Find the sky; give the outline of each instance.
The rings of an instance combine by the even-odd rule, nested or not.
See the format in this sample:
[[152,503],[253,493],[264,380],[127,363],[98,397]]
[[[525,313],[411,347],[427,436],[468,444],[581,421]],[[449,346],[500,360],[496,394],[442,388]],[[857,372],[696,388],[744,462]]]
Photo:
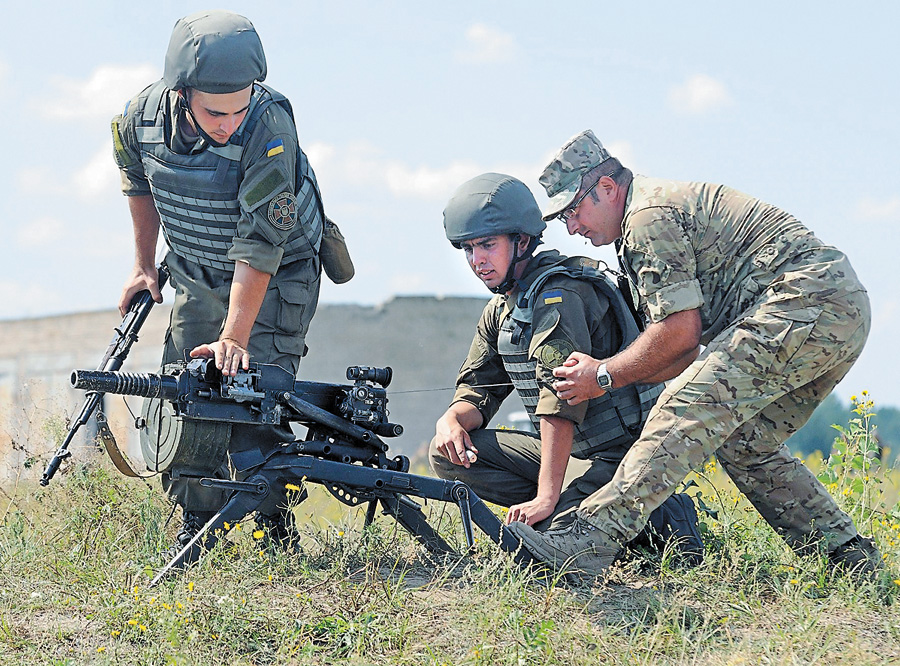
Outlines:
[[[300,140],[318,176],[327,212],[343,228],[358,275],[341,287],[324,280],[320,302],[376,305],[399,295],[486,296],[486,290],[443,236],[442,209],[457,185],[482,172],[497,171],[517,176],[532,188],[540,206],[547,201],[536,178],[565,140],[589,127],[625,165],[644,175],[727,184],[784,208],[849,255],[873,302],[873,329],[862,357],[837,391],[844,400],[866,389],[878,404],[900,405],[900,357],[892,337],[900,327],[897,226],[900,221],[900,49],[896,36],[900,7],[896,2],[643,2],[639,3],[494,1],[441,3],[387,1],[277,2],[262,0],[223,6],[251,18],[265,43],[270,84],[292,100]],[[112,156],[109,122],[130,97],[161,76],[165,49],[176,18],[212,5],[193,2],[114,3],[4,2],[5,33],[0,45],[0,120],[6,129],[0,167],[0,320],[112,308],[133,262],[132,227]],[[611,251],[568,236],[557,221],[545,233],[546,246],[615,262]]]

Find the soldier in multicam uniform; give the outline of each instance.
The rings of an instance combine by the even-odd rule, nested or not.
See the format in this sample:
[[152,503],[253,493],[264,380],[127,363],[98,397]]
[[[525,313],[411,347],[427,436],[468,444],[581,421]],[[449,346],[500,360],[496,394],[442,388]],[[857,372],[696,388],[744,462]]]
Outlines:
[[614,159],[589,129],[568,141],[539,178],[551,199],[543,219],[561,218],[570,234],[581,234],[597,247],[615,242],[622,269],[629,277],[649,326],[628,349],[607,357],[576,351],[555,371],[557,395],[572,405],[640,383],[671,380],[650,415],[639,439],[625,455],[612,481],[582,502],[570,526],[540,534],[524,524],[510,526],[533,556],[559,567],[570,566],[592,573],[602,572],[682,479],[712,454],[770,525],[800,555],[822,549],[834,566],[872,575],[882,565],[874,541],[859,535],[852,521],[805,466],[783,445],[848,371],[861,352],[870,328],[869,299],[843,252],[825,245],[793,216],[726,186],[663,180],[634,175]]
[[[605,357],[623,349],[638,336],[637,323],[616,286],[594,260],[583,257],[568,258],[553,250],[534,254],[546,226],[534,197],[522,182],[504,174],[486,173],[459,186],[443,213],[446,235],[453,245],[464,250],[471,269],[495,295],[484,309],[468,357],[460,370],[453,402],[437,424],[430,450],[431,465],[439,477],[464,481],[481,497],[510,508],[506,522],[520,521],[537,529],[553,529],[569,525],[580,502],[607,483],[640,431],[641,425],[662,389],[657,385],[625,388],[573,406],[559,399],[548,385],[554,381],[551,371],[576,350]],[[650,515],[651,526],[637,543],[662,549],[669,540],[675,552],[688,562],[700,562],[703,552],[696,511],[689,496],[676,493]],[[485,428],[514,385],[539,434]],[[589,468],[562,490],[570,454],[589,462]]]
[[[164,77],[138,94],[112,122],[115,155],[133,219],[136,253],[135,266],[119,301],[123,313],[135,292],[147,288],[157,302],[162,302],[154,256],[160,226],[170,250],[165,260],[176,293],[163,355],[163,364],[190,357],[212,357],[223,373],[233,375],[253,361],[277,364],[295,374],[305,350],[304,340],[318,301],[322,237],[331,223],[325,217],[315,175],[299,145],[291,106],[281,94],[261,84],[268,72],[261,42],[249,19],[219,10],[192,14],[176,22],[166,56]],[[204,469],[173,469],[163,474],[163,487],[182,506],[184,524],[169,555],[177,553],[224,502],[222,492],[198,486],[198,477],[231,474],[226,460],[209,460]],[[233,425],[228,449],[232,467],[239,471],[258,463],[278,442],[294,439],[286,427]],[[280,541],[292,537],[291,514],[286,511],[274,516],[256,516]],[[350,279],[353,265],[337,281]]]

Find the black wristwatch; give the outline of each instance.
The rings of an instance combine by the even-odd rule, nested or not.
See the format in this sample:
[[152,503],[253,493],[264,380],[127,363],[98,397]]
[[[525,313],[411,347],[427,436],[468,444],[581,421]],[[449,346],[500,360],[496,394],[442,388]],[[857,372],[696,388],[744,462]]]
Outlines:
[[611,376],[607,369],[607,365],[604,362],[597,367],[596,381],[599,387],[605,390],[608,390],[612,388],[613,381]]

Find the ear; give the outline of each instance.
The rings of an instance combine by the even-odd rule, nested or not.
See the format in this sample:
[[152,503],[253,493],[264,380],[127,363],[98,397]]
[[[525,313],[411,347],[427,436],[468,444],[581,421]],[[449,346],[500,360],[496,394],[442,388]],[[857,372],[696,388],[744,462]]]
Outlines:
[[613,179],[608,176],[602,176],[598,182],[596,190],[600,192],[602,196],[610,200],[615,198],[618,192],[618,185]]
[[518,246],[519,252],[524,252],[528,247],[531,242],[532,238],[531,236],[524,234],[520,234],[519,237]]

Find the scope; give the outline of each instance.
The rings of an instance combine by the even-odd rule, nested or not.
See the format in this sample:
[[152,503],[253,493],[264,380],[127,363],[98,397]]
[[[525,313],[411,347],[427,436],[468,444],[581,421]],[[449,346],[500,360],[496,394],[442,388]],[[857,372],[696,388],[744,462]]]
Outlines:
[[383,368],[366,366],[349,366],[347,370],[346,376],[348,380],[359,381],[368,381],[376,383],[385,388],[389,385],[392,379],[392,368],[388,366]]

